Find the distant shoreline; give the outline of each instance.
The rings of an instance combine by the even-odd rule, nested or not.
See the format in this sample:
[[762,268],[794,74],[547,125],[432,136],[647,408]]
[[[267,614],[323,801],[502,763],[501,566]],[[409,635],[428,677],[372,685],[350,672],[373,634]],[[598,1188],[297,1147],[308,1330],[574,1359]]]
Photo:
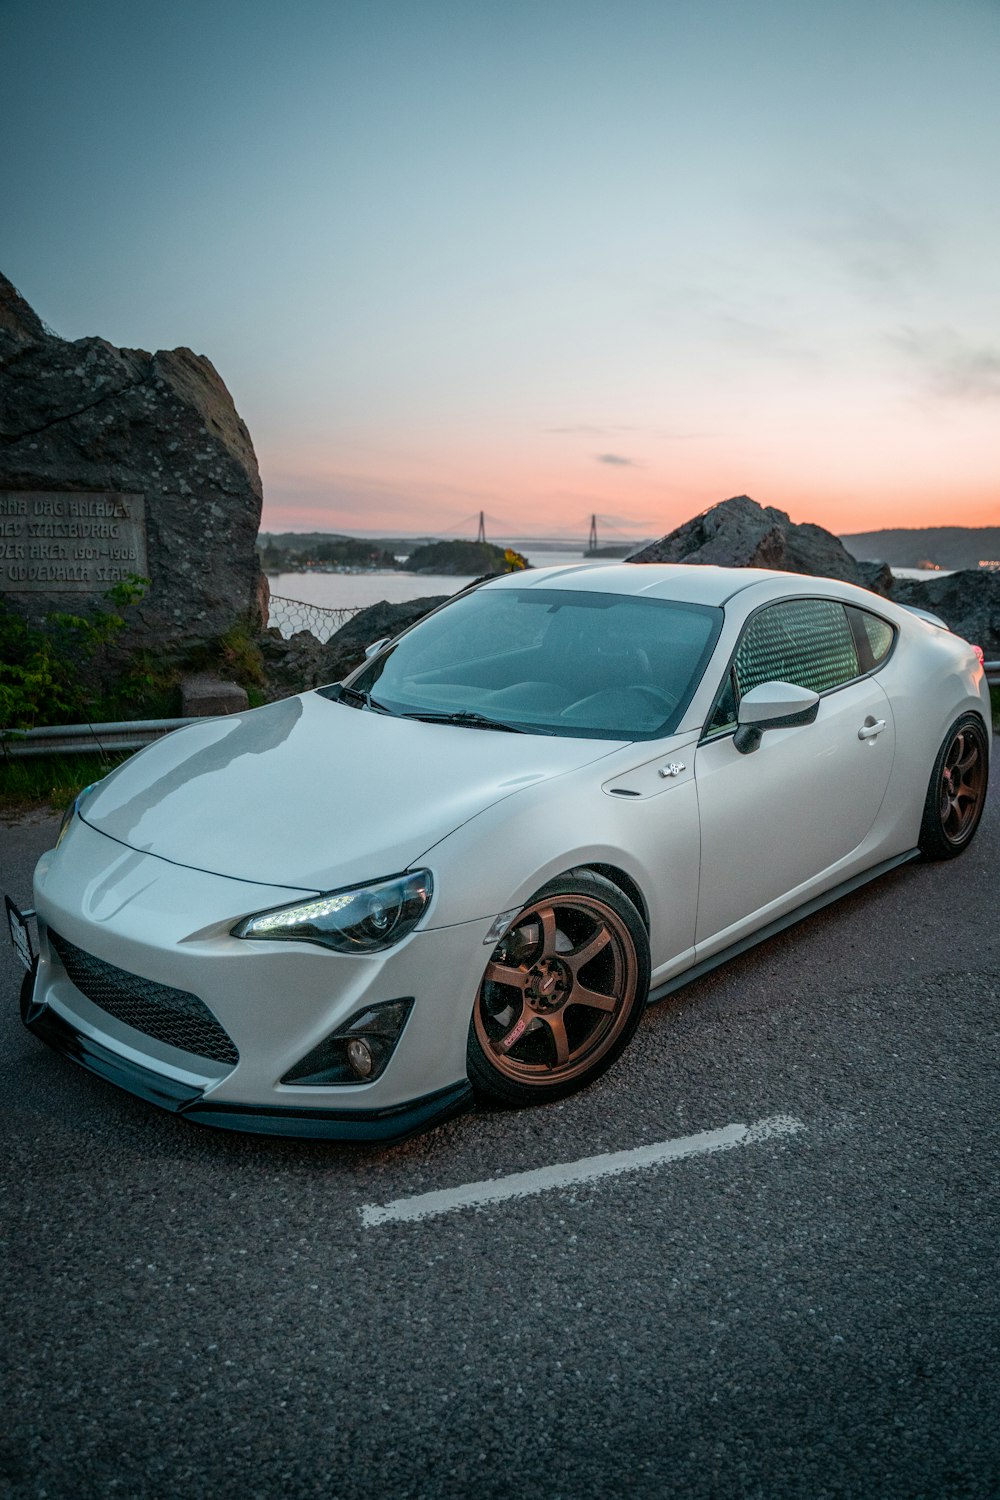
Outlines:
[[858,561],[887,561],[892,569],[919,567],[927,561],[937,566],[927,571],[960,571],[1000,562],[1000,525],[975,528],[944,526],[925,528],[887,528],[868,532],[842,535],[839,540]]
[[[865,532],[841,534],[839,540],[857,561],[886,561],[892,570],[917,568],[926,561],[937,565],[925,573],[958,571],[1000,561],[1000,525],[980,527],[887,528]],[[654,538],[618,539],[600,543],[595,553],[589,550],[587,536],[572,537],[520,536],[493,539],[497,545],[508,545],[541,563],[550,552],[597,560],[623,558],[649,544]],[[409,536],[367,535],[312,531],[308,532],[260,532],[258,548],[270,545],[287,552],[333,541],[369,541],[381,550],[405,559],[416,547],[432,541],[456,539],[435,537],[422,533]],[[374,568],[333,567],[329,570],[341,573],[359,572],[375,574],[386,570]],[[297,569],[289,556],[280,571],[319,571],[315,569]]]

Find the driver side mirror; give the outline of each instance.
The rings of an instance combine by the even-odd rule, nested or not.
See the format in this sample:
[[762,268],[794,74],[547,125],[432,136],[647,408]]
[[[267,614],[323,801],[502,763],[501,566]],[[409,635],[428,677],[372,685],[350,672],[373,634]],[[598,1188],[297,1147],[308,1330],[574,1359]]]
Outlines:
[[737,718],[738,723],[733,742],[739,754],[749,754],[758,750],[763,732],[768,729],[791,727],[811,723],[817,718],[819,704],[819,694],[786,682],[772,681],[761,684],[744,695],[740,700]]
[[377,640],[366,647],[364,651],[364,659],[369,660],[380,652],[383,648],[389,644],[391,637],[385,637]]

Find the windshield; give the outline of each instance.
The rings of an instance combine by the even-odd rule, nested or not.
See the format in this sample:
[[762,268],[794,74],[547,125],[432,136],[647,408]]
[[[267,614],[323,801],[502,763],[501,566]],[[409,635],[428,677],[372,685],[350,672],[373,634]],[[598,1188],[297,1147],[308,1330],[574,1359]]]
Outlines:
[[486,588],[471,591],[416,625],[387,652],[362,668],[349,682],[353,700],[400,715],[452,718],[475,728],[487,720],[529,732],[627,740],[655,737],[673,732],[693,693],[721,630],[722,610],[628,595],[539,588]]

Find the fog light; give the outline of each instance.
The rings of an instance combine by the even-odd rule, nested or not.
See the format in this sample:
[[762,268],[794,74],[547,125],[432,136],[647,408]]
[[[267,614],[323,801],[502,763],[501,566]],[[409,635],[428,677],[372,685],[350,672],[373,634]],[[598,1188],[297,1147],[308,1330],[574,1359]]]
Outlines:
[[357,1075],[365,1079],[370,1076],[374,1067],[374,1061],[372,1053],[367,1043],[359,1039],[351,1039],[347,1046],[347,1055],[349,1063]]
[[388,1064],[414,1004],[413,996],[372,1004],[355,1013],[333,1033],[324,1039],[286,1073],[280,1081],[285,1085],[295,1083],[311,1086],[338,1085],[357,1085],[378,1079]]

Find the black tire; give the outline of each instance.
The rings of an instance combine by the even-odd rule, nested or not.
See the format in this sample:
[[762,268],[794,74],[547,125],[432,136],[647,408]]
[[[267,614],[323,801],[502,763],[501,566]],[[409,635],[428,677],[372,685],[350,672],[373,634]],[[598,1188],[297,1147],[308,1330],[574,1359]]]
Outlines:
[[615,1062],[634,1034],[648,996],[650,965],[648,938],[640,914],[615,884],[592,872],[579,869],[549,882],[532,897],[491,955],[472,1009],[467,1052],[468,1075],[478,1099],[485,1103],[517,1107],[560,1099],[588,1085]]
[[928,788],[918,842],[923,858],[931,860],[951,859],[964,852],[974,837],[985,805],[988,771],[988,743],[983,722],[975,713],[960,716],[949,730],[936,757]]

